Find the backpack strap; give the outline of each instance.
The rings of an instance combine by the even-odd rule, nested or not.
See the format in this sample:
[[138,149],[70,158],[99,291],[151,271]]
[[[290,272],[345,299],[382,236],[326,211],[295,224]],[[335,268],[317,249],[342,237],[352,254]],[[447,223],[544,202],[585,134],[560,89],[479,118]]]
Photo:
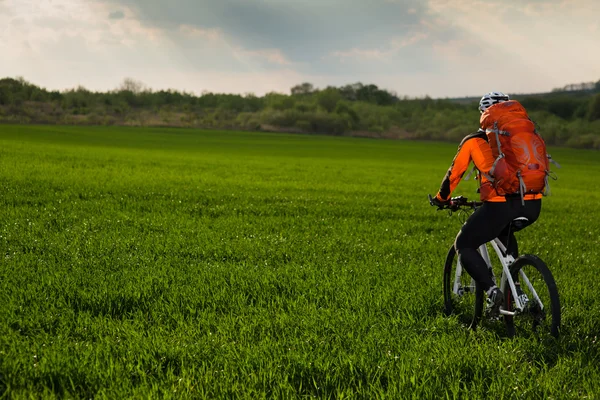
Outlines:
[[[551,190],[550,186],[549,177],[555,180],[557,179],[556,175],[551,172],[553,171],[548,170],[546,171],[545,182],[545,189],[543,193],[544,196],[548,196],[551,194]],[[547,157],[550,163],[554,164],[557,168],[561,168],[560,164],[554,160],[550,154],[547,154]]]
[[560,169],[561,167],[559,163],[554,160],[550,154],[547,154],[547,157],[549,161],[550,162],[556,166],[556,167]]
[[478,170],[476,166],[473,166],[473,167],[467,174],[463,179],[463,180],[468,181],[473,173],[474,173]]
[[488,175],[484,173],[485,176],[492,182],[494,182],[495,179],[493,178],[494,172],[496,168],[499,161],[505,157],[506,156],[502,153],[499,153],[501,154],[497,157],[489,171],[489,177]]
[[524,196],[527,190],[526,186],[523,180],[521,174],[521,170],[517,171],[517,176],[519,180],[519,190],[520,194],[521,202],[523,206],[525,205],[524,200]]
[[486,129],[486,134],[493,133],[495,133],[498,150],[499,158],[504,156],[501,147],[499,136],[500,135],[510,136],[509,132],[507,131],[500,131],[498,127],[498,121],[495,121],[492,129]]

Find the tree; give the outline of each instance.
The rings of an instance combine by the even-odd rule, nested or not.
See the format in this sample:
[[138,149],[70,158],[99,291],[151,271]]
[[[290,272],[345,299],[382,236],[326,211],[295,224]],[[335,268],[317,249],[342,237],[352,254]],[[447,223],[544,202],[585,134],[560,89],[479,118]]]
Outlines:
[[247,93],[244,97],[244,110],[242,111],[249,112],[254,112],[258,111],[263,108],[263,100],[252,93]]
[[7,78],[0,80],[0,88],[3,93],[0,100],[4,104],[20,105],[25,101],[30,100],[31,96],[34,91],[39,90],[39,88],[29,83],[22,77],[17,77],[17,79]]
[[315,91],[314,86],[310,83],[306,82],[295,86],[291,88],[291,93],[293,96],[297,96],[308,95],[314,92]]
[[358,114],[343,101],[339,101],[337,105],[335,111],[336,113],[340,115],[344,115],[344,114],[349,116],[350,120],[349,128],[353,129],[357,127],[360,122],[360,118]]
[[343,98],[350,101],[355,101],[358,99],[357,96],[358,91],[364,86],[362,83],[358,82],[359,83],[349,84],[339,88],[339,91]]
[[218,108],[229,110],[236,112],[240,112],[244,109],[245,105],[245,101],[243,97],[239,95],[229,94],[222,94],[218,96]]
[[145,84],[132,78],[127,77],[123,81],[120,86],[119,85],[118,91],[127,91],[132,92],[132,93],[137,95],[146,90]]
[[319,105],[328,112],[333,112],[336,108],[338,102],[343,98],[337,89],[333,87],[329,87],[324,90],[320,91],[317,95],[317,100]]
[[600,93],[597,93],[592,99],[589,106],[588,113],[588,119],[591,121],[600,120]]
[[264,98],[265,104],[269,107],[275,110],[281,111],[293,108],[295,104],[295,98],[280,93],[270,92],[265,95]]
[[359,101],[364,101],[380,105],[389,105],[393,104],[398,101],[397,97],[384,90],[379,89],[376,85],[372,84],[363,86],[358,89],[356,94]]

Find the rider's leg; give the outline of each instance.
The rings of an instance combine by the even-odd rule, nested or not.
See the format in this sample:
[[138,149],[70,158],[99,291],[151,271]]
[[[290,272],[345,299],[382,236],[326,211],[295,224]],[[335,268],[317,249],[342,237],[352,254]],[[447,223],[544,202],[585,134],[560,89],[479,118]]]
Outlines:
[[528,219],[528,223],[522,228],[524,228],[534,223],[538,218],[541,212],[542,200],[538,199],[539,200],[529,200],[525,201],[525,206],[521,205],[519,209],[519,215]]
[[518,256],[518,243],[516,240],[511,224],[508,224],[498,236],[500,240],[507,249],[507,253],[512,256],[516,259]]
[[468,219],[461,229],[455,241],[455,247],[462,265],[473,278],[482,285],[483,289],[488,291],[495,286],[489,272],[487,264],[477,250],[479,246],[492,240],[498,236],[514,217],[510,204],[507,202],[485,202],[482,206],[475,211]]
[[526,218],[526,221],[522,221],[518,225],[508,224],[498,236],[498,237],[507,249],[507,253],[511,255],[516,259],[519,253],[518,248],[518,243],[515,237],[514,233],[519,231],[534,223],[538,218],[541,211],[541,200],[533,200],[525,201],[524,207],[520,201],[520,197],[509,197],[507,200],[512,211],[518,214],[515,218],[520,217]]

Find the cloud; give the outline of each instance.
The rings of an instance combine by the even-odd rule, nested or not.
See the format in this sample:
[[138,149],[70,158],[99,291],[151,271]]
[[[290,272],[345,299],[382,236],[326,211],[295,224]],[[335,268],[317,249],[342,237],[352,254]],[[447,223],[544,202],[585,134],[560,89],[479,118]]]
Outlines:
[[320,87],[358,82],[373,83],[404,95],[458,96],[478,94],[496,87],[511,92],[547,90],[572,82],[596,80],[600,77],[600,55],[593,51],[600,41],[597,17],[600,13],[600,3],[596,0],[525,0],[509,2],[501,0],[196,0],[0,0],[0,76],[22,76],[36,83],[59,89],[80,84],[95,90],[115,88],[125,76],[131,76],[156,89],[173,87],[198,92],[204,90],[236,92],[252,91],[258,94],[273,90],[288,92],[290,86],[307,80]]
[[[590,53],[588,49],[595,48],[600,38],[598,34],[590,35],[584,31],[585,21],[595,20],[593,16],[600,15],[600,2],[583,0],[577,2],[560,0],[508,2],[496,0],[483,1],[479,0],[456,0],[452,2],[440,0],[430,0],[430,8],[433,14],[461,31],[463,40],[468,45],[452,47],[452,42],[441,43],[437,51],[442,57],[445,51],[438,51],[445,47],[447,57],[454,51],[461,57],[444,58],[455,65],[470,69],[475,68],[480,75],[484,70],[490,78],[490,71],[494,72],[493,79],[504,79],[504,75],[510,75],[514,81],[511,85],[513,91],[522,92],[521,87],[531,87],[532,83],[544,81],[551,87],[563,86],[562,82],[573,82],[599,79],[600,73],[600,56]],[[481,44],[479,53],[470,53],[477,43]],[[482,23],[473,23],[473,21],[485,21]]]
[[110,13],[109,12],[108,18],[113,20],[117,20],[125,18],[125,16],[124,12],[119,10],[120,11],[114,11]]
[[241,57],[248,57],[262,59],[274,64],[280,65],[287,66],[293,63],[285,57],[280,49],[271,49],[251,50],[247,50],[239,48],[234,51],[234,55]]
[[372,59],[379,60],[388,59],[398,53],[402,49],[427,39],[428,35],[422,32],[414,33],[402,38],[394,38],[390,40],[384,48],[377,48],[367,49],[353,48],[349,50],[339,51],[333,51],[330,55],[343,61],[347,59]]
[[232,45],[239,46],[249,50],[268,49],[280,49],[291,62],[313,62],[327,55],[335,48],[341,49],[352,43],[356,47],[371,47],[380,42],[382,38],[406,34],[419,20],[419,16],[425,12],[425,8],[420,0],[406,0],[390,3],[381,1],[367,2],[360,0],[348,0],[344,2],[329,0],[318,1],[314,0],[301,1],[281,0],[250,1],[244,0],[221,0],[217,2],[209,0],[179,0],[176,7],[159,0],[108,0],[120,4],[124,4],[131,8],[139,20],[146,26],[160,27],[168,31],[177,30],[180,25],[196,26],[205,29],[219,29]]
[[222,33],[217,29],[204,29],[184,24],[179,26],[179,32],[183,35],[187,37],[195,39],[202,38],[206,38],[214,41],[217,40],[222,39]]
[[[180,24],[175,30],[146,24],[135,18],[106,18],[113,6],[102,4],[88,5],[82,0],[54,0],[56,7],[50,11],[43,7],[34,7],[20,0],[9,4],[12,17],[0,15],[0,23],[4,22],[4,30],[0,32],[0,49],[3,55],[3,61],[0,65],[0,76],[24,76],[35,83],[57,89],[63,89],[82,85],[93,90],[106,90],[114,88],[126,76],[133,76],[156,89],[169,87],[199,93],[205,90],[229,90],[230,86],[227,82],[240,82],[237,76],[253,77],[248,84],[239,86],[250,92],[250,86],[259,84],[266,89],[255,87],[253,91],[261,93],[265,90],[275,90],[273,82],[285,82],[284,78],[276,79],[276,72],[272,68],[285,68],[292,65],[280,49],[272,48],[250,50],[230,43],[219,29]],[[124,15],[132,15],[131,10],[125,6],[121,11]],[[217,82],[208,77],[217,77],[225,82]],[[296,75],[287,71],[283,75],[287,77]]]
[[[585,28],[600,12],[600,6],[597,2],[582,0],[576,3],[565,1],[534,1],[509,3],[498,1],[458,0],[454,2],[431,1],[432,14],[447,24],[451,24],[462,33],[458,37],[459,41],[440,42],[435,48],[439,61],[446,64],[446,71],[456,77],[460,75],[466,76],[465,87],[480,87],[479,93],[495,88],[512,93],[521,93],[545,91],[562,86],[567,82],[596,81],[600,75],[600,56],[587,50],[596,47],[600,37],[585,32]],[[473,21],[485,21],[474,25]]]

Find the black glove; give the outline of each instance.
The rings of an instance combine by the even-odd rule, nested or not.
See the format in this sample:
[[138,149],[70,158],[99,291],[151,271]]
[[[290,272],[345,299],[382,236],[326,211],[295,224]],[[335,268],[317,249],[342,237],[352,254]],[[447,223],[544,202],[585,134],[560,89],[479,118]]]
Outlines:
[[443,201],[438,199],[436,195],[436,197],[429,196],[430,204],[433,206],[437,206],[439,210],[440,209],[446,208],[450,203],[450,200]]

